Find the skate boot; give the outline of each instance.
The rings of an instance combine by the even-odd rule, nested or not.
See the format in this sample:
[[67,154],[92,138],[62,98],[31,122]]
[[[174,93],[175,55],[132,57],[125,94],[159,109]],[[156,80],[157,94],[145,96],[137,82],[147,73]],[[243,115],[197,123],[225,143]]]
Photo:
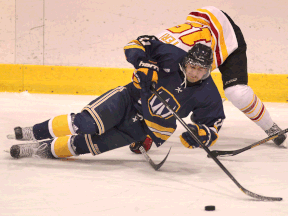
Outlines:
[[38,143],[28,143],[26,144],[19,144],[11,146],[10,151],[10,155],[14,158],[32,157],[36,152],[38,148],[41,145]]
[[51,159],[55,159],[55,158],[52,153],[51,150],[51,144],[52,140],[48,140],[50,141],[41,142],[40,145],[37,149],[35,153],[35,157],[42,158]]
[[33,127],[24,127],[22,128],[18,126],[19,127],[15,127],[14,130],[15,134],[13,134],[7,135],[7,138],[10,139],[14,139],[24,141],[35,140],[35,138],[33,132]]
[[[283,134],[277,137],[278,138],[273,139],[273,141],[276,145],[285,147],[286,149],[288,146],[287,135],[285,134]],[[271,128],[265,131],[268,136],[274,135],[275,134],[281,131],[281,130],[277,124],[275,123],[274,123]]]
[[14,158],[32,157],[43,158],[56,158],[52,155],[51,150],[51,144],[52,140],[48,140],[50,141],[45,141],[37,143],[36,142],[34,143],[20,144],[14,145],[10,148],[10,155]]

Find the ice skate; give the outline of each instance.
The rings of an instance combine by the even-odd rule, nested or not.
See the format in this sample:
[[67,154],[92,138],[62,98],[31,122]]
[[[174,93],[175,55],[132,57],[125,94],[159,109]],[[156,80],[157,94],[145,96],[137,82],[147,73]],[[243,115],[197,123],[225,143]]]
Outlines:
[[46,141],[39,143],[37,142],[33,143],[19,144],[13,145],[10,149],[10,155],[14,158],[21,158],[28,157],[47,158],[54,158],[54,157],[51,152],[51,141]]
[[40,145],[37,149],[35,153],[35,156],[34,157],[40,158],[53,159],[55,158],[52,153],[51,150],[51,144],[52,140],[48,140],[50,141],[45,141],[40,143]]
[[[288,143],[287,136],[286,134],[283,134],[277,137],[278,138],[273,139],[273,141],[276,145],[285,147],[286,148],[288,147]],[[275,134],[281,131],[281,127],[280,129],[279,126],[275,123],[274,123],[271,128],[265,131],[268,136],[274,135]]]
[[33,128],[31,127],[24,127],[22,128],[18,126],[14,128],[14,134],[11,134],[7,135],[7,138],[10,139],[14,139],[22,141],[26,141],[35,140],[35,138],[33,132]]
[[10,155],[14,158],[32,157],[36,152],[38,148],[41,145],[38,143],[27,143],[25,144],[18,144],[11,146],[10,151]]

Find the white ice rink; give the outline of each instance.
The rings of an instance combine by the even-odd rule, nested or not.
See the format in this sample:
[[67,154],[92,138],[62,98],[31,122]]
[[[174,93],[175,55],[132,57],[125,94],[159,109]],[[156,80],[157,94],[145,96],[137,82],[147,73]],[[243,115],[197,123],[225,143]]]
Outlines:
[[[32,158],[14,159],[4,151],[17,142],[6,139],[6,135],[13,132],[14,126],[29,126],[46,120],[54,116],[71,112],[79,112],[95,96],[52,95],[32,94],[25,93],[0,93],[0,216],[7,216],[47,216],[85,215],[102,216],[132,216],[136,215],[155,216],[180,216],[184,215],[195,216],[209,215],[218,216],[253,216],[257,215],[266,216],[288,216],[288,150],[277,147],[271,142],[259,146],[233,157],[219,158],[223,164],[243,187],[255,193],[267,196],[282,197],[284,201],[276,202],[265,202],[256,200],[244,194],[219,167],[213,160],[207,158],[205,151],[201,149],[188,150],[180,142],[178,137],[185,130],[180,124],[174,135],[160,148],[153,147],[148,153],[155,163],[159,163],[165,156],[172,145],[172,150],[166,162],[159,171],[155,171],[149,166],[141,155],[132,154],[128,146],[96,156],[88,155],[83,155],[74,160],[48,160]],[[262,129],[252,122],[229,102],[225,101],[224,105],[226,116],[218,142],[210,149],[225,150],[233,150],[247,146],[266,137]],[[283,129],[288,127],[288,103],[264,103],[274,121]],[[216,205],[216,211],[212,212],[203,211],[206,205]]]

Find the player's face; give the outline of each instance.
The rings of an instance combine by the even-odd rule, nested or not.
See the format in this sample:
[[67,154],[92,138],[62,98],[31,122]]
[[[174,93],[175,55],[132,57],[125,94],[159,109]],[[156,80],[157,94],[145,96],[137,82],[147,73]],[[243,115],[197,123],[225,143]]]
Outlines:
[[188,81],[193,83],[198,81],[201,80],[202,77],[206,74],[208,69],[206,68],[202,68],[204,67],[188,64],[187,64],[185,69],[187,78]]

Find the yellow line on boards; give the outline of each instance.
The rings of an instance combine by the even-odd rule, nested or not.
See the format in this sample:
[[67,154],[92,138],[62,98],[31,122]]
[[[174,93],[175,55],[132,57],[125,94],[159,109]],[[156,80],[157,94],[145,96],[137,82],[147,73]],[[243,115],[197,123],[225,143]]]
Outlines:
[[[0,64],[0,92],[18,92],[27,91],[31,93],[62,94],[96,95],[100,95],[113,88],[128,84],[131,80],[133,69],[129,68],[88,67],[66,66],[50,66],[14,64]],[[265,102],[288,102],[288,74],[271,74],[249,73],[249,85],[260,99]],[[222,97],[225,97],[224,94],[221,76],[220,72],[212,72],[212,77],[219,90]]]

